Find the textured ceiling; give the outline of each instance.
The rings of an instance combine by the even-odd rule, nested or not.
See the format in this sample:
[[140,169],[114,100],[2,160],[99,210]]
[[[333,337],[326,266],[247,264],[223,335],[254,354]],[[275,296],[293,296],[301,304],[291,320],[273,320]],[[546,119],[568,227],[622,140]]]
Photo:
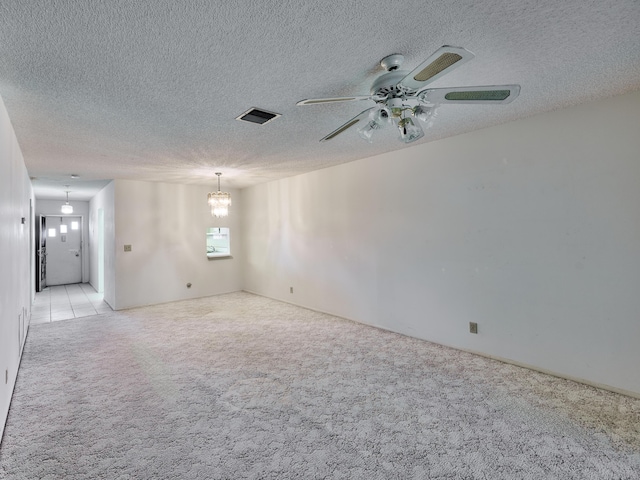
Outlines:
[[[102,184],[96,181],[116,178],[215,185],[215,171],[223,171],[222,188],[243,187],[403,148],[391,130],[383,131],[372,144],[365,143],[353,128],[327,143],[318,140],[369,106],[368,101],[295,107],[300,99],[368,93],[371,82],[382,72],[377,62],[386,55],[398,52],[405,55],[404,69],[412,69],[442,45],[463,46],[477,55],[475,59],[433,83],[433,87],[520,83],[521,95],[512,103],[504,106],[442,105],[436,123],[417,144],[640,88],[640,3],[636,0],[519,0],[447,1],[435,0],[302,2],[289,0],[237,0],[232,2],[156,0],[1,0],[0,5],[0,88],[39,199],[53,197],[44,186],[53,185],[64,196],[62,184],[71,184],[71,190],[80,192],[84,181],[93,181],[88,191]],[[252,106],[283,114],[264,126],[242,123],[234,119]]]

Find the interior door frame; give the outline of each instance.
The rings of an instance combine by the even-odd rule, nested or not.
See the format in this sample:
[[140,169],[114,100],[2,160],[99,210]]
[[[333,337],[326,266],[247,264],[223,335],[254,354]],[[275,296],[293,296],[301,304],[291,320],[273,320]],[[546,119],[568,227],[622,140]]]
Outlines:
[[36,292],[41,292],[46,286],[46,231],[47,233],[46,224],[46,215],[38,215],[36,223],[36,234],[35,251],[36,261],[34,262],[36,267],[35,275],[36,285]]

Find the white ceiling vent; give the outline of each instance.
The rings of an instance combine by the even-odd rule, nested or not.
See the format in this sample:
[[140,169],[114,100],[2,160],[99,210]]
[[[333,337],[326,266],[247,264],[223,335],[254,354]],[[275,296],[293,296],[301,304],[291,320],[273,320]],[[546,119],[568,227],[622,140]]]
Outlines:
[[281,114],[279,114],[260,109],[255,108],[251,108],[236,118],[236,120],[244,121],[256,124],[263,125],[281,116]]

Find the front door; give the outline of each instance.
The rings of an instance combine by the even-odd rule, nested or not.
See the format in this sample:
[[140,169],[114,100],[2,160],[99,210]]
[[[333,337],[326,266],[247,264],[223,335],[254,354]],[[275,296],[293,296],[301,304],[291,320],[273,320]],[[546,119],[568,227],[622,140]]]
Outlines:
[[47,245],[46,256],[47,260],[46,281],[47,286],[82,283],[82,216],[47,216]]

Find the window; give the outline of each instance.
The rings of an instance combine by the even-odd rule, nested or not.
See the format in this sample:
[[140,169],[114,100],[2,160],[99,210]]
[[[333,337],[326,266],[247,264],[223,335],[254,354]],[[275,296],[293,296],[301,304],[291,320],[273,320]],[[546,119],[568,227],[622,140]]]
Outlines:
[[56,229],[54,228],[49,228],[48,231],[48,237],[56,237]]
[[230,248],[230,241],[229,228],[223,227],[212,227],[207,229],[206,236],[206,250],[208,258],[223,257],[228,257],[231,255]]
[[60,233],[62,234],[66,234],[67,232],[67,225],[62,224],[61,226],[60,224]]
[[78,230],[79,228],[79,222],[77,221],[72,221],[71,224],[71,229],[74,230]]

